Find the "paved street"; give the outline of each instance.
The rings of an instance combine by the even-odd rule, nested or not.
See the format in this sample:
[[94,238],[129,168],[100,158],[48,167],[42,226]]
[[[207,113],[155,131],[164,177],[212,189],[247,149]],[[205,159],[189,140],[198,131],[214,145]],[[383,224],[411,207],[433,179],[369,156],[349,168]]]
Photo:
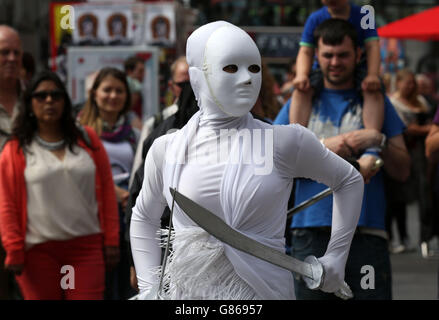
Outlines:
[[[422,258],[419,244],[419,223],[417,206],[413,204],[408,207],[408,230],[412,243],[417,245],[414,252],[398,254],[392,254],[391,258],[393,274],[393,300],[434,300],[438,299],[438,276],[439,256],[433,258],[427,259]],[[434,250],[439,248],[437,238],[432,243]]]

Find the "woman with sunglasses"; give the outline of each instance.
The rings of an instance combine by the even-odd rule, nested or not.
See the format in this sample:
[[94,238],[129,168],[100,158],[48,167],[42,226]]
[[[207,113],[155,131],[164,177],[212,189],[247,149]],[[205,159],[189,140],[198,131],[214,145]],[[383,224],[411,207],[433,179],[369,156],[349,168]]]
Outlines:
[[110,267],[117,263],[119,254],[119,228],[116,197],[108,158],[104,148],[93,130],[77,126],[72,116],[72,105],[62,82],[53,72],[43,72],[35,77],[23,94],[18,116],[13,124],[12,137],[7,143],[0,157],[0,224],[1,238],[6,251],[5,267],[14,273],[25,299],[103,299],[105,266]]
[[[109,157],[115,184],[114,186],[119,204],[120,232],[122,236],[125,230],[124,211],[129,197],[128,186],[129,176],[131,172],[138,139],[138,131],[132,127],[127,116],[131,106],[131,96],[125,73],[115,68],[106,67],[100,70],[96,77],[89,94],[89,97],[80,116],[80,123],[94,129],[100,137]],[[129,254],[126,242],[121,235],[120,246],[121,259],[116,268],[107,274],[105,299],[126,299],[135,294],[130,285]]]

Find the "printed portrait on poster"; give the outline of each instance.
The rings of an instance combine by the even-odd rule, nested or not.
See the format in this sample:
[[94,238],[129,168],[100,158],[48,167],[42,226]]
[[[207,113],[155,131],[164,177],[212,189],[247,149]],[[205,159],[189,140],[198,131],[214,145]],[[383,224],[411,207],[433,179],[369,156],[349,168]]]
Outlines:
[[128,27],[128,19],[125,14],[121,13],[114,13],[107,18],[107,27],[108,33],[110,40],[108,43],[110,45],[127,45],[133,42],[127,39]]
[[91,45],[102,45],[102,41],[98,38],[98,34],[99,20],[97,16],[92,13],[85,13],[78,18],[79,40],[78,44],[82,46]]
[[175,10],[173,5],[165,4],[158,5],[156,4],[148,4],[145,9],[145,20],[144,27],[145,39],[147,44],[170,45],[174,45],[176,40],[175,21]]
[[166,41],[164,42],[169,41],[170,37],[170,23],[168,18],[164,16],[160,15],[154,18],[151,23],[152,36],[154,41],[157,42]]

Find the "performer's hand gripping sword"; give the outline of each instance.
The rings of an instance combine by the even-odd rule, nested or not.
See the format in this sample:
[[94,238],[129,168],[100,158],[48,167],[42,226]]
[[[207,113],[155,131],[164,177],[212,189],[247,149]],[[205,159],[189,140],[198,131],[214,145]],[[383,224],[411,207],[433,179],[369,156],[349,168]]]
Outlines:
[[[170,187],[171,193],[175,195],[174,200],[185,213],[196,223],[202,228],[219,240],[239,250],[250,254],[261,259],[291,271],[302,275],[307,287],[314,290],[321,289],[324,281],[325,271],[322,265],[315,256],[309,256],[303,261],[296,259],[281,252],[256,241],[248,237],[232,228],[221,219],[211,212],[180,193],[174,189]],[[348,299],[353,297],[352,292],[347,284],[344,282],[338,291],[333,294],[343,299]]]

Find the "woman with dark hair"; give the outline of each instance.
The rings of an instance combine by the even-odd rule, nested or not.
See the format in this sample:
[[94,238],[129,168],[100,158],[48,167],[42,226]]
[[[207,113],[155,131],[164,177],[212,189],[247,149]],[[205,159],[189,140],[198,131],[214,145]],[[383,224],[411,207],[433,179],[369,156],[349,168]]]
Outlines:
[[[99,71],[89,93],[89,97],[80,116],[81,124],[92,127],[100,137],[109,157],[115,184],[114,186],[119,204],[120,234],[123,235],[125,230],[124,211],[129,197],[128,186],[129,176],[131,172],[139,133],[131,125],[127,116],[131,106],[131,97],[128,83],[124,72],[114,68],[107,67]],[[130,287],[129,274],[129,255],[127,245],[121,235],[120,246],[121,260],[117,267],[111,273],[107,273],[105,299],[124,299],[136,294]]]
[[5,146],[0,158],[0,228],[2,241],[6,251],[5,267],[14,273],[25,299],[103,299],[105,266],[112,267],[119,259],[117,205],[108,157],[98,137],[90,128],[77,126],[72,116],[72,106],[62,81],[52,72],[43,72],[35,77],[24,92],[17,117],[13,125],[12,136]]

